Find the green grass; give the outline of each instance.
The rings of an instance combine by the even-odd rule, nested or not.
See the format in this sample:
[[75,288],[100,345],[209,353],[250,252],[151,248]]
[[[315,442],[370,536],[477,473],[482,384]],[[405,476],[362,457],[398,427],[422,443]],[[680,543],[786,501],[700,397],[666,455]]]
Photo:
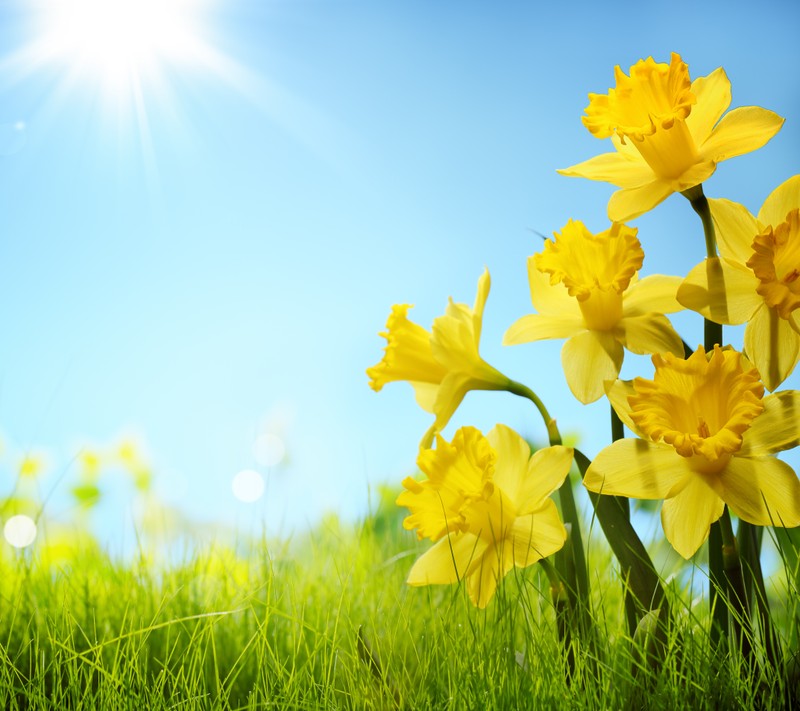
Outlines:
[[198,552],[185,562],[160,565],[148,559],[119,563],[91,546],[57,568],[24,556],[3,558],[0,580],[0,708],[7,709],[463,709],[788,708],[792,670],[788,639],[796,640],[797,592],[785,592],[776,619],[786,648],[777,670],[762,662],[750,668],[735,654],[710,653],[707,606],[689,601],[688,591],[669,585],[676,623],[669,633],[665,658],[653,669],[625,631],[621,588],[608,552],[593,536],[589,551],[593,582],[594,643],[577,644],[573,673],[567,679],[565,658],[556,634],[548,584],[538,565],[509,576],[485,612],[472,608],[462,586],[411,589],[403,582],[414,557],[427,547],[401,528],[402,515],[387,496],[376,512],[358,525],[344,525],[331,516],[309,535],[278,545],[263,541],[238,552],[219,546]]

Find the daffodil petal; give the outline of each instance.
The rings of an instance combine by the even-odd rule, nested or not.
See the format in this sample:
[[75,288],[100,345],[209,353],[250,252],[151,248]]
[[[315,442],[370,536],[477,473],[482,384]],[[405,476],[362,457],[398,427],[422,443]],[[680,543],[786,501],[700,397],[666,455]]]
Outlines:
[[758,215],[758,219],[762,224],[776,226],[785,221],[788,213],[792,210],[800,208],[800,175],[795,175],[776,188],[766,199]]
[[572,336],[585,328],[581,317],[577,316],[567,319],[555,316],[545,316],[537,314],[529,314],[518,319],[505,333],[503,339],[503,345],[516,345],[538,340],[565,338]]
[[611,405],[624,424],[633,432],[638,436],[646,440],[649,439],[639,429],[632,419],[631,414],[632,409],[629,403],[628,397],[635,394],[636,392],[631,381],[615,380],[606,390],[607,397]]
[[570,319],[581,318],[580,308],[575,298],[569,295],[568,291],[563,283],[551,284],[549,274],[541,272],[536,267],[533,255],[528,260],[528,277],[532,304],[538,313],[545,316],[555,316]]
[[786,390],[767,395],[763,400],[764,411],[754,419],[750,427],[744,434],[744,438],[739,454],[746,457],[755,457],[769,455],[792,448],[800,444],[800,391]]
[[678,356],[682,356],[684,351],[681,337],[675,331],[670,322],[664,315],[656,313],[636,315],[623,317],[614,331],[615,335],[628,350],[637,354],[650,354],[670,352]]
[[473,567],[467,578],[467,588],[469,596],[475,606],[481,609],[485,608],[494,595],[499,582],[513,566],[513,554],[510,542],[502,541],[499,546],[489,546],[479,560],[479,564]]
[[682,280],[676,276],[652,275],[631,283],[623,295],[624,313],[630,316],[654,312],[663,314],[672,313],[682,310],[683,306],[677,301],[676,294]]
[[491,285],[490,273],[486,267],[483,273],[479,279],[477,292],[473,312],[474,330],[476,345],[476,349],[480,338],[482,326],[483,313],[490,289]]
[[699,148],[700,155],[704,159],[718,162],[756,150],[766,144],[782,127],[784,119],[773,112],[759,107],[750,106],[737,108],[725,114],[713,130],[710,136]]
[[432,326],[431,345],[431,350],[436,361],[448,371],[469,371],[480,359],[470,317],[459,317],[457,308],[464,305],[458,305],[451,302],[445,315],[436,318]]
[[711,258],[703,261],[691,270],[679,288],[677,298],[686,307],[719,324],[740,324],[748,321],[763,303],[763,299],[756,291],[758,280],[750,269],[740,263],[718,258]]
[[493,479],[494,484],[502,489],[516,503],[517,493],[522,486],[528,470],[528,465],[531,455],[530,446],[519,434],[512,429],[504,425],[499,424],[486,434],[486,438],[496,454]]
[[614,193],[609,200],[607,211],[609,219],[613,222],[625,222],[633,219],[652,209],[674,192],[671,183],[659,180],[654,180],[651,182],[640,186],[629,188],[624,188]]
[[696,103],[687,117],[686,122],[695,141],[699,145],[708,138],[714,127],[731,103],[731,84],[723,68],[718,68],[706,77],[699,77],[692,82],[692,91],[696,98]]
[[719,251],[722,257],[733,260],[743,265],[748,261],[753,253],[752,245],[755,237],[760,231],[758,223],[745,207],[740,204],[724,199],[709,199],[708,203],[712,214]]
[[601,451],[592,462],[584,478],[584,485],[591,491],[604,494],[644,499],[662,499],[693,474],[685,458],[678,455],[671,446],[654,443],[638,438],[627,438],[618,440]]
[[608,182],[622,188],[634,188],[642,186],[653,179],[653,172],[649,165],[637,154],[625,152],[617,152],[598,155],[588,160],[565,169],[560,169],[556,172],[571,177],[582,177],[598,181]]
[[434,405],[439,386],[438,384],[418,382],[410,382],[415,392],[415,398],[420,407],[427,412],[434,413]]
[[559,445],[544,448],[536,451],[529,461],[526,474],[521,483],[515,502],[518,508],[518,516],[524,516],[545,505],[548,497],[560,487],[568,475],[573,459],[573,449]]
[[408,584],[414,586],[455,583],[464,578],[480,559],[489,543],[470,533],[458,533],[448,535],[437,542],[416,561],[412,567],[407,579]]
[[800,526],[800,481],[792,468],[784,462],[774,457],[747,458],[734,456],[719,476],[723,499],[738,517],[755,525],[790,527]]
[[[444,429],[452,416],[461,403],[467,392],[476,387],[476,381],[464,374],[456,372],[447,374],[439,387],[434,405],[434,412],[436,416],[434,427],[437,432]],[[483,386],[478,381],[477,386]]]
[[568,385],[574,396],[585,405],[595,401],[604,395],[604,381],[617,379],[622,364],[624,353],[622,345],[609,332],[585,331],[570,338],[564,345],[561,352],[562,365]]
[[557,507],[551,499],[547,499],[543,506],[538,510],[530,515],[520,516],[515,520],[509,535],[513,545],[513,563],[518,567],[525,567],[551,555],[562,548],[567,538],[566,530],[560,518]]
[[778,315],[775,309],[767,307],[765,303],[762,308],[758,309],[746,326],[744,338],[745,349],[748,357],[759,371],[762,380],[768,390],[773,391],[792,373],[800,357],[800,337],[789,322]]
[[664,501],[661,512],[662,525],[667,539],[678,553],[687,559],[692,557],[708,537],[711,524],[718,520],[723,512],[725,502],[703,480],[701,475],[693,474],[677,495]]

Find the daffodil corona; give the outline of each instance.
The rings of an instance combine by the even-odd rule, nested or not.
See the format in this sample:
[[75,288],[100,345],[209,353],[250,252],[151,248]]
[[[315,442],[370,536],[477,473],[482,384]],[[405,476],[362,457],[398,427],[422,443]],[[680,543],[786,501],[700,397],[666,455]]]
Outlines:
[[617,152],[604,154],[558,172],[562,174],[613,183],[621,189],[612,196],[608,206],[608,217],[613,221],[630,220],[653,208],[674,192],[681,192],[700,184],[713,174],[719,162],[758,149],[773,137],[783,124],[783,119],[773,112],[757,107],[741,107],[724,114],[731,101],[730,83],[723,69],[719,68],[706,77],[691,80],[687,66],[678,54],[673,53],[669,64],[656,63],[652,57],[635,63],[627,76],[618,65],[615,69],[616,86],[604,94],[590,94],[583,123],[592,134],[599,138],[611,138]]
[[412,585],[448,584],[466,580],[469,597],[476,606],[484,608],[492,598],[500,581],[514,567],[526,567],[560,550],[566,539],[566,532],[551,496],[566,478],[574,455],[571,448],[555,446],[539,450],[532,455],[526,442],[509,427],[498,425],[485,436],[472,427],[460,428],[450,444],[437,434],[436,449],[421,450],[417,465],[428,478],[421,482],[408,477],[403,483],[406,490],[398,497],[397,503],[408,508],[411,514],[404,520],[404,528],[417,530],[418,537],[436,541],[435,545],[419,558],[410,571],[407,582]]
[[764,397],[764,388],[757,370],[737,351],[717,347],[709,354],[701,347],[685,361],[669,354],[652,356],[656,374],[652,380],[637,378],[631,383],[616,382],[608,394],[621,419],[642,439],[621,439],[600,452],[587,471],[583,484],[591,491],[644,499],[664,499],[661,515],[665,535],[675,549],[689,559],[706,540],[711,524],[721,517],[725,504],[741,519],[757,525],[800,526],[800,482],[790,466],[771,455],[800,443],[800,422],[795,414],[800,406],[800,392],[785,391]]
[[483,360],[478,353],[484,308],[490,288],[490,276],[488,270],[480,277],[474,308],[450,301],[444,315],[435,319],[430,333],[407,318],[408,305],[395,305],[387,322],[387,331],[381,334],[387,341],[382,361],[367,370],[372,389],[379,392],[387,382],[407,381],[413,386],[418,404],[425,410],[436,415],[436,420],[423,440],[423,446],[429,446],[435,432],[442,431],[469,390],[502,390],[508,387],[510,380]]
[[575,397],[584,403],[594,402],[604,394],[604,382],[618,378],[624,354],[624,347],[637,354],[662,352],[683,353],[682,341],[664,315],[682,309],[675,297],[680,278],[655,275],[638,280],[637,273],[645,258],[635,229],[616,222],[607,230],[593,235],[580,221],[571,221],[555,237],[555,241],[546,241],[544,251],[528,258],[528,272],[532,302],[538,313],[522,317],[509,328],[504,338],[504,345],[510,345],[550,338],[567,338],[562,353],[562,363],[568,384]]
[[685,306],[720,324],[747,324],[744,339],[745,351],[760,373],[763,381],[770,391],[778,387],[792,372],[800,359],[800,174],[781,184],[767,199],[755,218],[741,205],[727,200],[711,199],[709,203],[716,230],[720,257],[706,260],[692,269],[678,291],[678,300]]

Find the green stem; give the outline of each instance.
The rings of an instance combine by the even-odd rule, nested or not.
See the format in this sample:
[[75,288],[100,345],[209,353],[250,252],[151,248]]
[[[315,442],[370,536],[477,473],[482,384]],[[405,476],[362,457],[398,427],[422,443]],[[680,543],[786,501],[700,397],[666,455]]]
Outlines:
[[[593,492],[589,492],[596,516],[621,567],[621,574],[638,605],[644,611],[662,609],[665,613],[668,603],[661,582],[650,557],[642,542],[619,503],[618,497],[597,494]],[[575,460],[583,477],[591,463],[583,453],[575,449]]]
[[526,398],[532,402],[539,412],[545,424],[548,434],[548,438],[550,445],[558,445],[562,444],[562,439],[555,420],[550,414],[543,402],[532,390],[523,384],[516,381],[510,380],[505,389],[511,393]]
[[573,677],[575,662],[575,650],[572,641],[570,614],[570,600],[564,583],[556,568],[547,559],[543,558],[538,562],[547,575],[550,585],[551,598],[554,606],[558,637],[562,644],[566,663],[566,675],[568,682]]
[[707,257],[712,258],[717,256],[715,231],[712,217],[709,205],[706,197],[703,192],[702,183],[684,191],[682,193],[690,202],[691,206],[701,219],[703,227],[705,240]]
[[723,569],[727,584],[728,598],[732,613],[731,618],[734,641],[738,643],[743,655],[746,659],[750,657],[752,652],[752,630],[750,622],[750,610],[745,594],[741,562],[729,512],[726,505],[719,521],[722,537],[722,549]]
[[[711,642],[716,647],[728,628],[728,607],[717,598],[720,593],[730,599],[723,557],[723,537],[719,522],[715,522],[710,528],[708,545],[709,555],[709,603],[712,613]],[[717,258],[715,230],[709,205],[701,184],[682,192],[689,201],[693,209],[700,217],[703,227],[707,259]],[[705,318],[704,323],[704,344],[706,352],[711,352],[716,344],[722,345],[722,326]]]
[[[626,587],[624,598],[625,611],[630,635],[634,637],[638,624],[638,617],[635,600],[628,589]],[[610,407],[611,423],[611,437],[613,443],[624,438],[624,426],[619,416],[612,406]],[[615,497],[618,505],[626,518],[630,521],[630,502],[628,498],[624,497]]]
[[[567,583],[567,589],[573,609],[577,611],[578,623],[583,634],[587,634],[591,628],[589,612],[590,589],[587,564],[583,545],[579,513],[575,501],[570,478],[568,475],[558,492],[564,524],[569,524],[569,534],[568,543],[556,557],[557,563]],[[551,446],[562,444],[562,438],[555,421],[540,398],[528,387],[515,381],[510,381],[506,389],[512,393],[530,400],[538,410],[547,428],[549,442]]]
[[780,644],[772,622],[763,577],[763,573],[760,562],[761,536],[763,529],[740,519],[737,534],[737,540],[742,566],[746,599],[751,600],[755,599],[764,646],[766,660],[773,668],[777,668],[779,658]]

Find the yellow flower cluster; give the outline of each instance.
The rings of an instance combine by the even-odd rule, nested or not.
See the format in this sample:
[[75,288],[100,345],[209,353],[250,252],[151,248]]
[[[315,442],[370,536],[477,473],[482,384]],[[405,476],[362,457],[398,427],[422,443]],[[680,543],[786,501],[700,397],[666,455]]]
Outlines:
[[[504,334],[504,346],[546,339],[566,339],[560,358],[571,393],[585,405],[606,396],[620,419],[637,437],[619,439],[598,453],[585,472],[584,487],[600,494],[664,500],[660,515],[665,535],[677,552],[690,559],[708,537],[711,525],[730,510],[742,521],[761,526],[800,527],[800,482],[794,470],[775,455],[800,444],[800,392],[776,391],[800,361],[800,174],[774,189],[756,216],[734,201],[704,198],[702,184],[723,160],[761,148],[780,130],[784,119],[765,109],[749,106],[728,111],[732,90],[723,68],[693,81],[681,57],[673,53],[668,65],[644,58],[625,72],[615,67],[616,85],[605,94],[590,94],[582,123],[595,137],[611,140],[614,150],[558,172],[611,183],[620,188],[608,201],[609,228],[593,233],[579,220],[570,220],[528,260],[528,278],[534,313],[519,318]],[[506,573],[556,554],[568,538],[551,494],[570,491],[567,478],[574,452],[562,446],[555,423],[534,392],[506,377],[479,356],[479,340],[489,284],[488,270],[480,278],[475,306],[451,303],[429,332],[407,319],[408,305],[394,306],[384,335],[387,343],[382,361],[367,371],[375,391],[392,381],[409,381],[420,405],[436,417],[422,443],[417,463],[425,479],[406,478],[396,503],[410,510],[403,526],[435,543],[412,567],[407,581],[412,585],[445,584],[464,580],[472,603],[485,608]],[[703,220],[708,257],[683,277],[657,274],[639,278],[645,255],[636,228],[624,223],[652,209],[674,192],[684,193]],[[459,429],[449,443],[441,434],[469,390],[505,390],[531,398],[545,420],[551,446],[534,452],[512,429],[500,424],[485,436],[471,426]],[[746,324],[742,352],[712,340],[691,353],[666,316],[686,307],[706,318],[706,332],[721,340],[721,325]],[[653,356],[653,379],[618,380],[625,350]]]

